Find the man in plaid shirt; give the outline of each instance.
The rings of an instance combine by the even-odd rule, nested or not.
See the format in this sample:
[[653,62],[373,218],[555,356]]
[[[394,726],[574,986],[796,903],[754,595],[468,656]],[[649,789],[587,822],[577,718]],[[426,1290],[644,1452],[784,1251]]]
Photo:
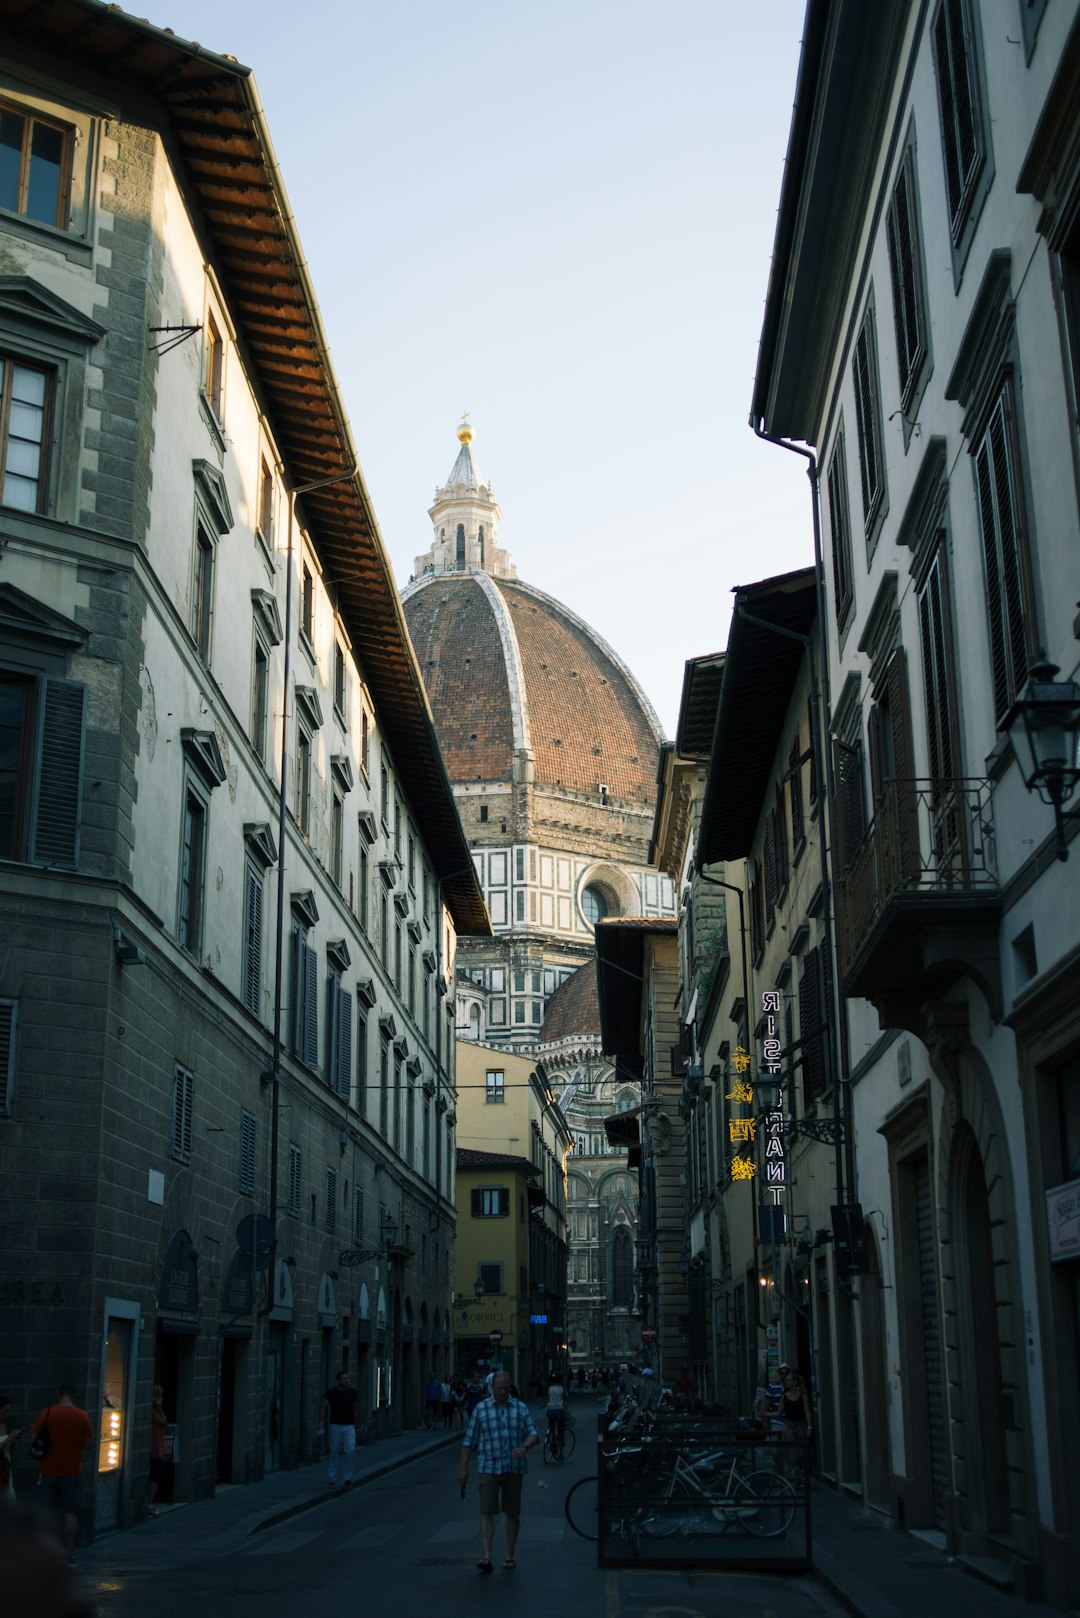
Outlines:
[[471,1417],[461,1446],[458,1479],[464,1494],[471,1452],[477,1451],[480,1509],[480,1530],[482,1557],[476,1566],[482,1573],[491,1574],[493,1567],[491,1556],[495,1515],[501,1508],[506,1514],[506,1556],[502,1567],[507,1570],[515,1568],[514,1552],[519,1529],[523,1478],[526,1468],[525,1453],[539,1443],[539,1435],[527,1406],[510,1395],[510,1376],[505,1370],[499,1370],[492,1380],[492,1397],[478,1404]]

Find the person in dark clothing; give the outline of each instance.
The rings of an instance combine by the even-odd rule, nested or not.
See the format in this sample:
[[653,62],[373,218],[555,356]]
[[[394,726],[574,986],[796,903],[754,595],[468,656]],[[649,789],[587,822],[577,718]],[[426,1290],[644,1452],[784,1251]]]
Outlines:
[[812,1423],[810,1397],[806,1382],[799,1373],[787,1368],[783,1374],[784,1390],[780,1403],[780,1416],[783,1423],[783,1436],[785,1440],[800,1447],[787,1450],[789,1472],[795,1480],[801,1481],[804,1469],[805,1444],[812,1434]]
[[328,1425],[330,1444],[328,1475],[328,1486],[336,1486],[339,1455],[344,1454],[344,1475],[342,1487],[348,1489],[352,1486],[359,1396],[358,1391],[349,1385],[348,1374],[345,1370],[338,1373],[335,1384],[324,1395],[320,1412],[318,1433],[320,1437]]

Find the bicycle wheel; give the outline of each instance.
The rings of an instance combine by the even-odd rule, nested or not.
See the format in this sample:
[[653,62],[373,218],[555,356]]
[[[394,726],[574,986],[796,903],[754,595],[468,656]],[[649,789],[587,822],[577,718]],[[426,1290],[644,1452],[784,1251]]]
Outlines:
[[574,1451],[576,1441],[574,1432],[571,1428],[567,1427],[563,1436],[561,1448],[561,1457],[568,1460]]
[[792,1484],[784,1477],[774,1472],[759,1470],[740,1478],[740,1493],[753,1502],[753,1509],[738,1514],[748,1532],[758,1537],[777,1537],[785,1533],[793,1519],[796,1507],[796,1493]]
[[555,1459],[552,1429],[549,1427],[545,1432],[543,1440],[542,1450],[543,1462],[548,1465]]
[[587,1540],[594,1542],[598,1540],[598,1478],[594,1476],[582,1479],[571,1488],[566,1497],[564,1511],[567,1523],[575,1533]]
[[701,1503],[701,1497],[677,1477],[672,1483],[668,1493],[659,1500],[654,1499],[641,1509],[639,1519],[641,1534],[653,1537],[670,1537],[694,1532],[694,1511]]

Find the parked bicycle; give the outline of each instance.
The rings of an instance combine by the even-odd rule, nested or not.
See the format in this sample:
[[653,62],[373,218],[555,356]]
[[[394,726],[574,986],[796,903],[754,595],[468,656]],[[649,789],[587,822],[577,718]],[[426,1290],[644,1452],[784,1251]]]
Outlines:
[[563,1431],[559,1432],[559,1424],[549,1416],[543,1442],[543,1459],[546,1464],[569,1458],[574,1453],[575,1443],[574,1421],[570,1412],[565,1412]]
[[777,1537],[785,1533],[793,1520],[797,1502],[796,1492],[790,1481],[779,1473],[764,1469],[746,1470],[741,1456],[733,1450],[720,1450],[693,1460],[677,1453],[673,1467],[639,1519],[642,1533],[659,1536],[699,1533],[717,1523],[724,1529],[739,1528],[759,1538]]

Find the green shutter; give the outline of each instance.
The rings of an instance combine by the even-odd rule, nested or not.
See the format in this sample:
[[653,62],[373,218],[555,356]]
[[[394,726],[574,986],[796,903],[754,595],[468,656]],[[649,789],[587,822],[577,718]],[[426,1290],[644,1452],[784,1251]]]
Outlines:
[[15,1071],[15,1043],[17,1012],[17,1003],[13,1000],[0,1001],[0,1115],[10,1114],[14,1093]]
[[74,867],[78,863],[86,688],[83,684],[55,679],[43,681],[39,741],[38,787],[31,856],[33,863]]

